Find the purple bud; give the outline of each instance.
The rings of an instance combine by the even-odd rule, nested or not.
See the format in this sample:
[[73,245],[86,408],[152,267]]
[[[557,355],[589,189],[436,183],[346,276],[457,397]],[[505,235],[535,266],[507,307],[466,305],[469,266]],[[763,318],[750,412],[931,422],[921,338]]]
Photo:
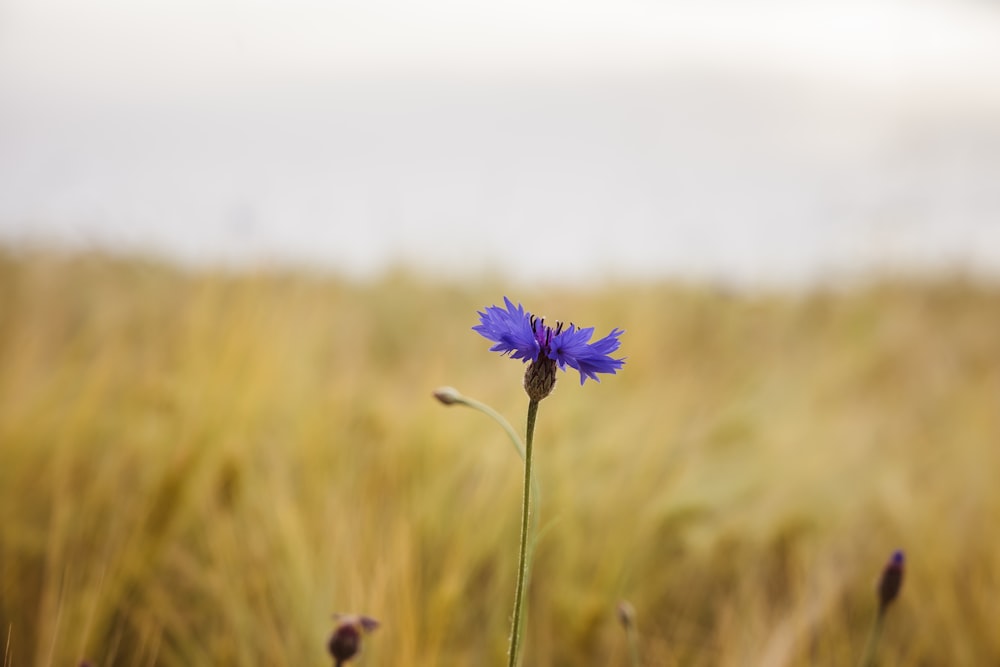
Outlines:
[[335,660],[335,664],[339,665],[357,655],[361,648],[362,635],[372,631],[377,628],[379,624],[376,620],[366,616],[354,615],[338,615],[333,616],[337,621],[337,625],[334,629],[328,641],[328,651]]
[[879,608],[879,614],[884,613],[888,606],[895,600],[899,593],[903,582],[904,574],[904,562],[905,560],[903,551],[897,550],[893,554],[883,570],[878,586]]

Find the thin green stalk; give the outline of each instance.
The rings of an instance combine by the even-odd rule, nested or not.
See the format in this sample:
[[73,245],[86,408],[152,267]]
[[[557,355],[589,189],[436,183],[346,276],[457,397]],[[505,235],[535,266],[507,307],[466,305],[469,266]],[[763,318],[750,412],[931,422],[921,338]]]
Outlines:
[[484,413],[501,426],[507,434],[522,460],[525,460],[525,450],[520,438],[509,422],[498,412],[486,404],[464,395],[458,394],[456,390],[451,390],[455,392],[448,397],[451,403],[456,404],[464,405]]
[[521,635],[521,622],[524,604],[524,593],[528,558],[529,544],[528,533],[531,501],[532,475],[532,455],[533,435],[538,407],[538,400],[531,399],[528,406],[524,462],[525,467],[523,489],[522,513],[518,568],[513,617],[508,658],[508,667],[517,667],[519,654]]
[[[466,406],[481,412],[491,418],[504,430],[521,459],[525,461],[525,448],[519,436],[509,422],[499,413],[488,405],[470,397],[461,394],[452,387],[438,389],[436,393],[440,401],[443,394],[445,403],[449,405],[456,404]],[[532,492],[536,503],[541,499],[540,490],[536,479],[532,477]],[[531,528],[534,534],[535,528],[534,521]]]
[[626,629],[630,660],[630,665],[633,667],[640,667],[639,651],[637,634],[635,629],[632,625],[626,628]]
[[880,609],[876,615],[872,629],[868,639],[865,652],[860,663],[859,667],[874,667],[876,650],[881,634],[884,616],[883,609]]
[[452,387],[441,387],[434,391],[435,397],[445,405],[463,405],[481,412],[495,421],[506,433],[525,465],[525,487],[523,492],[522,517],[517,585],[515,595],[515,607],[510,642],[509,665],[516,665],[520,646],[520,639],[525,621],[524,606],[524,591],[530,581],[534,549],[539,538],[536,513],[528,511],[532,505],[537,505],[541,497],[537,480],[532,471],[530,454],[538,405],[538,401],[533,400],[529,402],[526,432],[528,444],[526,448],[517,433],[506,419],[491,407],[484,403],[463,395]]
[[631,603],[626,600],[621,600],[617,607],[617,613],[619,621],[625,631],[629,655],[629,664],[633,667],[640,667],[638,636],[636,625],[636,614],[635,609]]

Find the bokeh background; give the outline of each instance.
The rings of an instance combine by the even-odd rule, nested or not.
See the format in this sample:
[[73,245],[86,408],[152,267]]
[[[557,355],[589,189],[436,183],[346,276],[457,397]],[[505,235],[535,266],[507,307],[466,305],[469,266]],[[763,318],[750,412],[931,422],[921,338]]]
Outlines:
[[499,357],[472,330],[477,310],[510,296],[534,312],[598,329],[624,328],[622,373],[582,388],[571,374],[541,406],[536,454],[542,531],[530,596],[524,665],[627,664],[627,641],[614,613],[623,598],[635,605],[642,665],[857,665],[875,615],[874,580],[895,548],[908,553],[904,592],[887,617],[879,653],[883,665],[978,665],[999,663],[1000,400],[1000,6],[987,1],[755,2],[311,2],[5,0],[0,6],[0,665],[323,665],[332,612],[367,613],[383,623],[366,641],[360,665],[486,665],[504,661],[516,560],[521,463],[500,430],[475,411],[435,403],[430,391],[443,384],[490,403],[523,429],[522,365]]

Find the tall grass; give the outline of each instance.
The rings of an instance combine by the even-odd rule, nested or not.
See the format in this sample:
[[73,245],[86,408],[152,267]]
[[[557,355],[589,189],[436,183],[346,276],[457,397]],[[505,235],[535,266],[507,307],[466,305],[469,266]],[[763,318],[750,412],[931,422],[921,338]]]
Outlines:
[[[0,256],[0,643],[4,665],[71,665],[87,657],[97,665],[329,665],[323,646],[335,611],[370,614],[383,624],[363,649],[366,665],[500,665],[507,646],[521,465],[502,432],[473,411],[445,410],[429,393],[448,383],[516,418],[524,412],[520,364],[497,362],[471,329],[476,311],[507,292],[500,284],[436,283],[400,273],[367,285],[307,274],[187,272],[150,262],[7,252]],[[635,605],[643,665],[841,665],[857,663],[876,605],[874,581],[892,548],[907,549],[907,584],[885,626],[878,652],[885,665],[997,664],[1000,658],[1000,289],[956,279],[928,283],[886,282],[839,292],[743,294],[669,284],[617,284],[594,290],[534,290],[510,295],[551,318],[579,318],[603,331],[620,325],[628,364],[618,376],[576,392],[558,386],[537,428],[535,462],[543,494],[525,649],[525,665],[622,665],[629,649],[614,612],[623,597]]]

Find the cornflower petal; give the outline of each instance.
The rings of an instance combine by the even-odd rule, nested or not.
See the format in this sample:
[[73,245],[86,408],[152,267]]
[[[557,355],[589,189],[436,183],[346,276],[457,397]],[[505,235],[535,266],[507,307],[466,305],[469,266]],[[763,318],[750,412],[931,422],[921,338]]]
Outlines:
[[581,386],[588,378],[600,383],[598,373],[615,374],[624,364],[624,359],[614,359],[608,354],[620,348],[618,337],[625,332],[616,328],[607,336],[594,343],[588,343],[594,328],[575,330],[572,325],[563,335],[567,337],[566,341],[557,341],[553,343],[553,349],[559,348],[560,357],[556,362],[572,367],[580,373]]
[[481,323],[472,329],[495,343],[490,349],[523,361],[537,362],[540,357],[553,361],[564,372],[567,366],[580,372],[581,386],[588,378],[599,382],[598,373],[615,374],[624,364],[625,359],[612,359],[611,354],[619,349],[621,343],[619,338],[625,331],[616,328],[603,338],[591,343],[594,327],[578,328],[572,324],[564,329],[559,325],[554,329],[522,308],[521,303],[516,306],[505,296],[505,308],[491,306],[478,313]]
[[605,337],[591,344],[591,350],[600,354],[607,355],[618,350],[621,344],[619,338],[625,331],[615,328]]
[[530,314],[525,312],[520,303],[516,306],[506,297],[504,297],[506,309],[495,306],[491,306],[478,313],[481,323],[472,329],[495,344],[489,350],[508,354],[515,359],[535,361],[540,353],[540,348],[532,327]]
[[572,324],[550,342],[550,357],[557,362],[562,371],[568,365],[576,369],[575,361],[577,357],[586,353],[594,331],[593,327],[578,329]]

